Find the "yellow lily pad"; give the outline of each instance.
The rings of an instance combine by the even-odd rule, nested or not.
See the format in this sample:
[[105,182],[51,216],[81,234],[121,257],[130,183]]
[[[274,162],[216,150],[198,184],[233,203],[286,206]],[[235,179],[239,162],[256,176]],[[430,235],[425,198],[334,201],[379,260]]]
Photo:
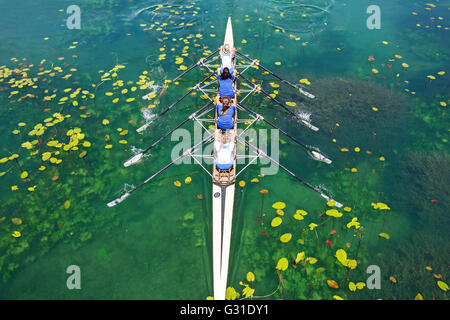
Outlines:
[[441,281],[437,281],[437,286],[438,284],[439,288],[445,292],[447,292],[449,288],[449,287],[445,282]]
[[17,238],[21,236],[21,233],[18,231],[14,231],[12,234],[13,237]]
[[278,227],[280,224],[281,226],[282,220],[280,217],[275,217],[271,222],[271,226],[274,227]]
[[284,209],[286,206],[287,205],[283,202],[277,202],[275,203],[271,206],[275,209]]
[[287,259],[285,258],[280,258],[276,266],[276,269],[281,271],[285,271],[288,267],[289,263]]
[[286,243],[290,241],[292,237],[292,234],[290,233],[285,233],[287,234],[283,234],[280,238],[280,241],[284,243]]

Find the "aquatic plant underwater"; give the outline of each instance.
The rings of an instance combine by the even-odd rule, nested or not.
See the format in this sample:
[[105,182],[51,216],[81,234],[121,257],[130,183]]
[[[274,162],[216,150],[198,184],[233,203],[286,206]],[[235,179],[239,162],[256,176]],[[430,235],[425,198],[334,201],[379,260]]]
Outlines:
[[[175,215],[176,226],[164,225],[166,232],[154,241],[168,241],[163,236],[180,231],[183,236],[171,240],[191,249],[193,256],[207,256],[200,264],[210,278],[210,187],[199,169],[175,168],[146,189],[134,205],[107,210],[106,202],[129,189],[166,163],[172,146],[169,142],[159,150],[161,156],[148,155],[136,170],[123,168],[122,163],[154,141],[170,128],[205,103],[206,97],[197,93],[189,97],[190,102],[156,123],[154,117],[205,73],[196,70],[189,79],[173,83],[169,81],[201,57],[213,52],[222,38],[223,22],[218,20],[216,12],[231,12],[237,31],[238,49],[270,65],[288,78],[306,87],[317,96],[315,100],[300,99],[297,93],[254,66],[250,72],[251,78],[294,111],[321,128],[314,136],[260,95],[250,97],[247,104],[294,135],[318,148],[333,160],[332,167],[314,163],[289,142],[280,139],[280,161],[301,173],[310,181],[331,192],[345,207],[337,210],[332,202],[324,203],[282,174],[264,177],[255,166],[238,180],[227,299],[447,299],[449,246],[448,227],[449,213],[448,84],[449,49],[447,40],[448,24],[439,2],[398,4],[407,14],[403,17],[407,32],[387,38],[370,38],[358,48],[348,27],[332,13],[357,4],[322,0],[304,4],[281,1],[262,1],[253,7],[197,1],[148,4],[135,1],[82,1],[86,22],[81,30],[71,33],[61,30],[51,35],[39,35],[37,50],[0,55],[0,127],[4,135],[0,156],[0,275],[9,295],[1,298],[20,297],[13,282],[27,267],[49,256],[63,243],[77,250],[86,250],[98,235],[117,232],[130,221],[151,213],[157,227],[165,221],[162,215]],[[180,297],[211,298],[211,284],[198,277],[191,293],[188,288],[176,293]],[[369,289],[367,268],[376,264],[381,270],[381,289]],[[191,254],[186,250],[178,255],[156,256],[166,264],[176,264]],[[108,262],[115,259],[115,254],[102,249],[96,253]],[[175,277],[160,270],[156,276],[173,283]],[[55,15],[64,23],[65,9],[57,8]],[[326,71],[326,61],[337,61]],[[152,43],[150,48],[142,48],[142,43]],[[255,128],[268,128],[260,123]],[[144,124],[145,130],[135,133]]]

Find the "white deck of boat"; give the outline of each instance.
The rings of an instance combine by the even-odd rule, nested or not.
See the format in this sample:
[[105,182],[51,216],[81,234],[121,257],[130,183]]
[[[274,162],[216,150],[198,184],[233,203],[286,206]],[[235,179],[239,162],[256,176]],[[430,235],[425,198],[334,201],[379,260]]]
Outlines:
[[[229,260],[233,214],[235,186],[234,181],[228,185],[220,185],[213,183],[212,194],[213,204],[212,202],[213,218],[213,272],[214,300],[224,300],[226,292],[227,284]],[[234,47],[234,43],[231,19],[229,16],[227,24],[224,43],[229,45],[230,49]]]

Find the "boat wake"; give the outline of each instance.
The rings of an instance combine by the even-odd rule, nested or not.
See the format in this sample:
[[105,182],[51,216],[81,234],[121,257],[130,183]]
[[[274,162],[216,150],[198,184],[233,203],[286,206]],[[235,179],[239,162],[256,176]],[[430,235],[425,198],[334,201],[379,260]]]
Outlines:
[[145,150],[143,149],[141,149],[134,146],[131,146],[131,151],[134,157],[136,154],[142,153],[141,152]]
[[147,100],[152,98],[150,97],[153,97],[159,94],[161,91],[163,87],[163,86],[155,84],[150,85],[148,84],[147,83],[147,88],[150,89],[151,92],[150,92],[142,97],[142,99]]
[[136,130],[137,132],[141,132],[145,131],[150,124],[154,121],[157,116],[157,114],[153,113],[153,111],[151,109],[147,108],[142,113],[142,115],[145,121],[145,124]]
[[[294,3],[293,1],[281,0],[269,0],[270,5],[266,7],[271,11],[269,12],[262,12],[265,16],[269,15],[272,17],[268,22],[269,25],[284,32],[289,32],[296,36],[314,35],[323,31],[330,14],[330,9],[335,5],[335,0],[310,0],[310,4],[304,3]],[[297,26],[294,28],[291,26]]]
[[136,11],[134,11],[129,15],[125,18],[123,19],[126,21],[130,21],[134,19],[142,13],[148,10],[150,10],[152,13],[154,9],[157,8],[157,5],[152,5],[150,6],[145,7],[138,9],[133,9]]
[[299,119],[299,123],[300,122],[304,125],[310,129],[314,131],[318,131],[320,129],[318,128],[312,124],[311,123],[310,116],[311,118],[311,113],[309,112],[298,110],[294,112]]
[[323,193],[331,197],[332,199],[334,196],[334,194],[329,190],[328,190],[326,186],[322,184],[320,184],[315,187]]
[[135,188],[135,186],[131,184],[132,185],[125,183],[122,188],[121,188],[114,193],[114,195],[122,194],[127,193],[133,189]]
[[298,117],[307,122],[310,122],[311,120],[311,115],[312,113],[310,112],[298,110],[296,110],[295,113]]
[[313,159],[319,161],[329,164],[333,163],[332,162],[326,154],[322,153],[322,152],[318,147],[314,146],[308,146],[309,149],[313,151],[307,151],[308,155]]
[[[162,26],[166,32],[174,32],[178,30],[182,31],[189,27],[193,27],[197,24],[196,11],[195,5],[197,1],[187,0],[182,4],[178,4],[173,1],[166,1],[166,3],[162,3],[155,5],[150,5],[140,8],[138,7],[132,8],[132,12],[124,16],[123,20],[129,22],[138,19],[142,22],[152,23],[156,22],[165,21]],[[179,11],[183,11],[183,15],[179,15]]]
[[135,188],[135,186],[131,184],[132,185],[128,184],[125,183],[123,189],[124,192],[127,193],[130,191]]

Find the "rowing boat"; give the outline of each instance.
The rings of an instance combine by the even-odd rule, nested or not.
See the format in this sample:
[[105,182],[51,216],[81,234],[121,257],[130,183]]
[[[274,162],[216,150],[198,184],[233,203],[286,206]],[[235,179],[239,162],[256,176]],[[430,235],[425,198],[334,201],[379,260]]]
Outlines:
[[[236,64],[237,57],[233,57],[235,70],[240,69],[237,78],[244,80],[242,88],[238,88],[236,79],[234,84],[237,98],[240,94],[247,93],[237,104],[234,120],[234,128],[223,132],[217,126],[217,113],[214,99],[208,93],[216,93],[218,88],[210,88],[215,82],[209,80],[217,73],[214,69],[217,65],[211,65],[220,49],[218,49],[200,60],[170,82],[173,83],[196,67],[202,67],[208,69],[211,73],[155,117],[152,121],[158,119],[179,103],[193,91],[201,91],[210,101],[181,122],[144,150],[134,155],[124,163],[125,168],[145,160],[145,154],[180,127],[190,120],[198,122],[209,134],[202,140],[187,150],[167,164],[140,184],[106,205],[112,207],[122,202],[134,192],[142,187],[184,157],[190,157],[202,167],[212,178],[212,231],[213,253],[213,292],[215,300],[224,300],[226,295],[233,217],[233,211],[235,191],[235,183],[237,176],[258,159],[264,157],[275,163],[278,167],[337,207],[342,207],[342,204],[334,200],[320,189],[303,180],[290,170],[262,150],[242,138],[243,133],[257,121],[262,121],[276,129],[302,148],[315,160],[331,165],[331,160],[315,148],[310,147],[300,141],[242,103],[252,94],[262,93],[271,101],[286,111],[301,124],[314,131],[320,130],[308,121],[300,117],[275,98],[269,94],[258,84],[246,77],[243,73],[253,67],[262,69],[276,78],[286,85],[297,89],[299,93],[311,99],[316,98],[303,87],[295,85],[279,76],[259,63],[259,61],[252,59],[236,50],[239,56],[245,61],[249,61],[249,64]],[[233,166],[226,170],[219,170],[216,164],[216,150],[211,156],[196,153],[203,145],[211,143],[217,144],[233,142]],[[227,23],[225,34],[224,43],[229,45],[230,49],[234,49],[234,41],[231,17],[229,17]],[[215,130],[211,132],[202,124],[212,120],[205,117],[211,111],[215,111]],[[254,152],[248,155],[237,155],[237,142]],[[213,170],[208,170],[199,159],[213,158]],[[245,166],[237,171],[237,157],[249,159]],[[249,119],[237,119],[237,109],[249,115]],[[247,125],[239,135],[237,127],[238,122]],[[151,123],[149,122],[137,129],[138,133],[144,131]]]
[[[225,299],[228,271],[231,238],[233,215],[236,173],[236,146],[233,150],[234,165],[228,170],[224,172],[216,167],[216,156],[214,156],[213,170],[212,199],[213,231],[212,229],[213,239],[213,275],[214,299],[221,300]],[[228,44],[231,51],[234,47],[234,43],[231,18],[229,16],[225,33],[224,46]],[[237,109],[234,116],[234,128],[226,131],[226,137],[225,139],[227,143],[232,142],[234,146],[236,145],[237,127]],[[217,126],[217,111],[216,114],[215,144],[222,144],[222,132]]]

